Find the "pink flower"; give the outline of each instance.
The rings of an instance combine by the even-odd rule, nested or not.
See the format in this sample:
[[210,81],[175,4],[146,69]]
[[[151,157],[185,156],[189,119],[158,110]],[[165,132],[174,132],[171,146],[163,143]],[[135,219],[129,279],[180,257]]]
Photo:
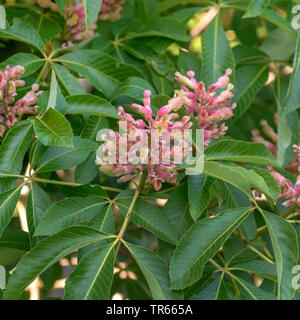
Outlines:
[[25,70],[23,66],[18,65],[11,68],[7,66],[4,71],[0,70],[0,138],[4,135],[8,128],[13,127],[17,122],[19,117],[25,114],[36,114],[38,107],[34,104],[36,104],[39,96],[41,95],[42,91],[35,92],[40,88],[37,84],[32,85],[32,90],[26,93],[23,98],[19,99],[15,104],[15,98],[17,95],[16,88],[25,86],[25,82],[19,78],[24,74]]
[[166,105],[162,107],[158,110],[157,115],[159,116],[163,116],[168,114],[171,110],[170,106]]
[[111,21],[119,20],[121,17],[121,13],[123,9],[122,5],[125,3],[125,0],[103,0],[99,16],[100,21],[101,20],[113,20]]
[[296,182],[294,186],[293,186],[292,182],[281,175],[277,172],[271,167],[269,166],[268,168],[275,179],[281,187],[282,191],[279,198],[283,198],[288,199],[282,204],[285,208],[290,206],[295,205],[300,208],[300,146],[295,145],[293,150],[297,153],[296,154],[295,158],[297,159],[298,169],[298,174]]
[[[209,85],[207,90],[203,82],[197,82],[195,78],[195,74],[192,70],[187,73],[187,77],[182,75],[178,72],[175,73],[176,79],[181,86],[180,90],[176,92],[177,98],[181,99],[179,104],[183,104],[188,112],[189,113],[196,117],[200,128],[205,130],[204,137],[205,135],[205,146],[208,146],[211,140],[218,138],[224,135],[227,128],[222,122],[223,121],[229,119],[233,116],[233,110],[236,106],[235,103],[230,106],[230,101],[233,96],[232,91],[234,87],[230,82],[229,76],[231,75],[232,71],[231,69],[227,69],[225,74],[218,79],[216,83]],[[225,89],[218,94],[215,92],[219,89]]]
[[[191,147],[183,144],[175,145],[176,134],[179,135],[186,129],[190,128],[191,125],[189,116],[184,116],[181,120],[177,121],[179,115],[175,113],[170,113],[173,105],[178,105],[178,100],[171,99],[170,104],[162,107],[154,119],[151,107],[151,92],[145,89],[144,94],[143,105],[134,104],[131,106],[144,115],[146,122],[141,119],[135,120],[131,114],[126,113],[121,105],[118,109],[119,125],[123,133],[114,132],[102,137],[103,141],[102,149],[106,159],[101,159],[97,158],[96,163],[100,165],[100,170],[105,173],[112,173],[119,177],[118,182],[124,182],[128,181],[147,168],[148,172],[148,176],[147,181],[158,191],[161,187],[163,182],[176,183],[176,177],[178,173],[176,169],[176,159],[183,159]],[[112,155],[109,150],[115,150],[115,156],[110,158],[115,162],[108,164],[106,163]],[[170,146],[167,142],[171,142]]]

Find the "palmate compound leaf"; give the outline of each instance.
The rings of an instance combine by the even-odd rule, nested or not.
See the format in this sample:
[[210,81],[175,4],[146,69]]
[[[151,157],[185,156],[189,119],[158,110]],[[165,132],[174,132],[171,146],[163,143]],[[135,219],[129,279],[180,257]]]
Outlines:
[[115,248],[116,240],[114,242],[96,249],[88,253],[81,259],[79,264],[67,279],[65,290],[65,300],[108,300],[110,297],[110,292],[114,274],[115,252]]
[[94,197],[72,197],[57,202],[52,205],[47,209],[46,209],[41,218],[35,232],[35,236],[47,235],[51,235],[75,223],[83,222],[87,222],[94,216],[101,211],[102,207],[108,202],[103,199],[98,198]]
[[65,256],[80,248],[112,237],[108,235],[89,227],[81,226],[73,226],[61,231],[60,232],[41,241],[27,254],[23,256],[17,266],[15,271],[9,280],[4,295],[4,299],[11,300],[15,300],[19,298],[25,288],[41,273]]
[[[159,238],[169,243],[176,245],[178,239],[176,231],[168,219],[163,213],[162,209],[148,202],[140,200],[137,200],[134,207],[130,217],[130,221],[141,226],[152,233]],[[133,194],[132,190],[126,190],[118,195],[115,199],[117,201],[116,203],[124,215],[125,215],[130,205],[132,198]]]
[[168,266],[166,262],[154,252],[146,248],[132,244],[126,243],[126,246],[139,266],[144,275],[146,279],[151,292],[152,296],[154,300],[175,300],[183,298],[182,292],[178,291],[177,292],[170,290],[170,282],[168,272]]
[[181,239],[174,252],[170,265],[170,270],[171,288],[176,290],[183,289],[194,283],[201,278],[203,267],[218,251],[236,228],[244,221],[250,212],[250,208],[239,208],[224,211],[216,217],[212,219],[208,218],[201,220],[193,225],[185,235]]
[[263,211],[263,216],[265,221],[268,228],[274,252],[276,265],[278,284],[278,289],[277,298],[283,300],[288,300],[293,299],[295,294],[295,290],[292,285],[292,282],[294,275],[292,272],[293,267],[298,264],[299,255],[299,251],[298,238],[295,230],[291,224],[281,217],[266,211]]

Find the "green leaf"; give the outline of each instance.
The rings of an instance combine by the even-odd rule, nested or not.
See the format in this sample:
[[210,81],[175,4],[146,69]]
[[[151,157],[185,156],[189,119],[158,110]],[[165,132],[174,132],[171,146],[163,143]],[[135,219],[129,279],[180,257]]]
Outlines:
[[90,152],[96,151],[97,145],[96,143],[89,140],[78,137],[74,137],[73,142],[74,148],[56,147],[49,147],[47,151],[42,155],[36,167],[36,172],[47,172],[52,171],[69,169],[76,165],[80,164],[86,159]]
[[[136,224],[140,225],[151,232],[156,236],[161,239],[167,242],[172,244],[176,244],[178,240],[176,233],[173,227],[166,216],[163,213],[162,209],[145,201],[137,200],[130,217],[130,221]],[[121,211],[126,214],[131,202],[133,194],[132,190],[128,190],[119,194],[115,199]]]
[[184,74],[191,70],[195,70],[198,76],[200,76],[201,66],[201,59],[197,56],[190,53],[184,52],[185,51],[180,51],[180,54],[177,63],[180,72]]
[[96,249],[88,253],[81,259],[79,264],[67,279],[65,290],[65,299],[70,300],[106,300],[110,299],[110,294],[114,273],[115,251],[114,249],[116,242],[111,243],[113,244],[109,244]]
[[66,118],[60,113],[52,108],[50,108],[42,117],[38,116],[33,120],[33,124],[34,130],[39,139],[44,145],[49,146],[57,146],[72,147],[73,145],[72,138],[73,140],[73,132],[70,124]]
[[155,12],[159,1],[155,0],[150,1],[146,0],[138,0],[137,2],[139,17],[141,19],[142,23],[147,24],[155,17]]
[[47,193],[35,183],[30,183],[30,191],[27,198],[26,205],[26,213],[27,223],[29,231],[30,239],[31,246],[34,246],[38,239],[33,237],[37,226],[42,216],[47,208],[51,206],[51,201]]
[[230,270],[239,270],[247,272],[256,274],[259,276],[275,281],[277,280],[276,268],[274,264],[271,264],[264,261],[258,260],[253,260],[251,261],[247,261],[236,264],[234,266],[230,267]]
[[[5,289],[6,287],[6,270],[1,264],[0,269],[0,290],[2,289]],[[0,291],[0,296],[2,299],[2,292]]]
[[86,26],[86,32],[90,27],[95,21],[98,17],[102,3],[102,0],[83,0],[83,5],[85,14]]
[[251,187],[248,181],[248,179],[243,176],[243,173],[239,172],[238,172],[237,168],[219,163],[217,162],[210,161],[206,161],[205,164],[204,172],[203,173],[209,176],[222,180],[231,184],[239,189],[244,192],[247,196],[252,197],[251,191]]
[[268,186],[263,177],[264,176],[261,176],[253,170],[252,169],[248,170],[243,167],[239,166],[234,166],[235,171],[242,175],[247,179],[250,185],[251,189],[256,189],[260,191],[265,194],[268,198],[271,198],[274,202],[275,203],[275,198],[274,200],[271,194],[270,194]]
[[[249,197],[240,190],[232,185],[221,181],[217,181],[221,188],[215,191],[223,195],[226,202],[227,207],[230,208],[249,207],[251,204]],[[247,218],[242,222],[239,228],[245,240],[249,241],[255,238],[257,233],[257,226],[255,218],[253,214],[249,214]]]
[[68,95],[72,95],[85,94],[85,90],[83,88],[76,79],[69,71],[69,70],[62,66],[63,65],[56,64],[52,64],[52,67],[55,72],[57,79],[60,83],[61,84],[63,89],[67,92]]
[[157,12],[160,13],[161,13],[170,9],[174,7],[182,4],[182,0],[163,0],[165,1],[160,1],[157,6]]
[[287,221],[280,217],[271,213],[264,211],[263,216],[267,225],[273,248],[275,257],[277,274],[278,284],[278,294],[277,298],[281,300],[289,300],[293,298],[295,294],[295,290],[292,286],[292,280],[294,276],[291,271],[294,266],[297,265],[299,257],[299,251],[298,238],[295,229]]
[[261,168],[253,167],[252,170],[254,171],[263,178],[268,188],[271,198],[274,199],[274,203],[276,203],[277,200],[281,193],[281,189],[279,185],[275,179],[271,174],[269,171],[269,170]]
[[[86,225],[86,226],[90,227],[107,234],[115,234],[115,229],[114,216],[112,210],[112,203],[111,203],[105,207],[102,208],[94,217],[90,219]],[[99,247],[112,242],[112,239],[108,239],[103,242],[93,244],[82,248],[78,250],[77,258],[79,262],[83,256]]]
[[292,149],[293,144],[298,144],[299,140],[299,119],[298,112],[294,111],[287,114],[282,111],[279,105],[278,120],[278,142],[277,159],[279,166],[285,167],[291,160],[294,155],[293,148]]
[[274,11],[267,8],[268,9],[265,9],[261,16],[264,19],[272,23],[288,33],[295,38],[297,37],[297,33],[292,27],[290,22],[281,17],[281,15],[280,15]]
[[81,197],[79,196],[86,197],[94,197],[102,199],[108,199],[108,196],[106,192],[98,185],[93,185],[85,184],[87,185],[83,185],[74,187],[66,186],[62,186],[61,189],[64,195],[68,197]]
[[124,96],[128,96],[136,100],[142,100],[144,90],[150,90],[154,96],[156,92],[156,90],[147,81],[141,78],[135,77],[130,77],[122,83],[115,93],[113,99]]
[[43,53],[44,49],[44,45],[42,40],[40,36],[36,30],[29,24],[23,21],[18,18],[15,18],[12,26],[4,30],[0,28],[0,38],[8,39],[12,39],[13,40],[23,42],[34,47],[42,53]]
[[288,60],[294,52],[296,44],[295,38],[288,34],[283,30],[279,28],[275,28],[277,29],[270,31],[265,39],[259,49],[264,52],[269,56],[269,59],[276,60]]
[[87,94],[82,95],[76,95],[67,97],[66,100],[69,105],[66,114],[85,114],[101,116],[117,119],[118,117],[118,113],[115,107],[105,99],[93,95]]
[[45,44],[46,44],[51,40],[59,35],[62,30],[58,23],[55,21],[55,17],[51,17],[51,15],[49,14],[43,14],[41,13],[39,14],[31,12],[26,18],[25,21],[31,25],[38,33]]
[[248,65],[242,66],[237,69],[236,76],[236,91],[234,99],[238,106],[234,110],[234,117],[225,122],[230,126],[249,109],[253,100],[264,85],[267,81],[269,72],[269,68],[268,64],[256,64],[254,65]]
[[11,128],[6,135],[0,147],[0,170],[6,171],[10,173],[20,174],[23,166],[23,160],[26,152],[33,138],[33,134],[32,125],[29,121],[23,121],[18,123],[15,127]]
[[[281,17],[281,15],[270,9],[266,8],[261,15],[261,19],[262,18],[275,25],[287,32],[295,38],[297,37],[297,33],[292,27],[290,22]],[[246,11],[247,9],[247,5],[242,4],[238,3],[232,3],[230,7],[235,8],[239,10]]]
[[18,53],[8,58],[6,61],[1,63],[1,69],[4,69],[8,64],[11,67],[15,66],[20,65],[24,66],[25,70],[23,77],[26,77],[32,74],[38,70],[42,66],[43,62],[43,60],[37,56],[29,53]]
[[231,68],[233,72],[232,78],[234,79],[235,67],[235,63],[233,55],[232,50],[229,45],[229,42],[224,31],[220,21],[220,17],[218,15],[210,24],[204,33],[202,37],[202,61],[201,80],[205,82],[207,86],[216,82],[217,79],[224,74],[227,68]]
[[35,236],[47,235],[51,235],[75,223],[83,222],[87,222],[89,220],[99,212],[106,202],[102,199],[90,197],[72,197],[67,199],[61,200],[55,203],[46,209],[41,218],[38,224],[35,232]]
[[263,290],[240,278],[236,277],[235,276],[236,281],[247,294],[251,299],[256,300],[275,300],[276,298],[275,296],[267,292],[263,291]]
[[190,214],[194,221],[195,221],[202,215],[203,211],[207,208],[209,204],[211,199],[210,192],[210,188],[214,180],[211,178],[204,175],[192,175],[188,177],[188,199],[189,197]]
[[51,80],[50,89],[49,98],[46,110],[50,109],[48,108],[53,108],[55,109],[57,98],[58,90],[58,86],[54,70],[52,70],[51,75]]
[[239,65],[248,64],[252,62],[265,61],[267,62],[268,58],[268,55],[261,51],[255,48],[250,47],[245,45],[238,45],[233,48],[233,51],[236,62],[236,64]]
[[182,299],[182,292],[175,292],[169,289],[170,288],[170,284],[168,272],[168,267],[167,263],[151,250],[138,246],[132,244],[126,243],[126,246],[132,255],[139,266],[144,275],[146,279],[151,292],[152,296],[154,300],[173,300]]
[[5,29],[6,27],[6,13],[5,8],[6,7],[0,6],[0,29]]
[[269,0],[251,0],[251,1],[248,8],[246,14],[242,17],[245,18],[251,18],[256,17],[262,14],[266,8],[267,8],[271,1]]
[[96,156],[96,152],[92,152],[86,159],[86,160],[77,166],[75,170],[75,182],[78,183],[83,184],[90,183],[99,173],[99,169],[95,163]]
[[[196,7],[192,6],[194,7],[183,8],[185,9],[180,9],[174,12],[169,16],[181,22],[182,23],[187,23],[196,13],[200,13],[206,11],[207,11],[211,8],[207,7]],[[181,2],[179,3],[183,2],[179,0],[167,0],[162,3],[159,4],[162,4],[168,2],[172,7],[175,2],[176,5],[176,1]]]
[[68,66],[86,78],[101,92],[108,98],[112,97],[118,85],[131,76],[142,76],[140,72],[132,66],[120,63],[119,61],[101,52],[94,50],[77,50],[75,51],[64,55],[58,58],[57,61],[61,62]]
[[213,219],[207,218],[201,220],[192,226],[190,230],[183,236],[174,252],[170,266],[170,270],[171,288],[176,290],[185,288],[194,283],[201,278],[202,271],[204,266],[216,253],[222,246],[229,237],[231,233],[235,230],[248,215],[250,211],[250,208],[239,208],[237,209],[231,209],[223,212]]
[[95,142],[97,134],[99,130],[105,128],[109,128],[109,124],[108,119],[104,118],[106,117],[93,116],[89,116],[89,117],[84,126],[82,129],[80,136],[85,139],[89,139]]
[[25,288],[40,274],[55,263],[75,250],[90,244],[109,238],[110,237],[92,228],[81,226],[73,226],[43,240],[38,243],[29,253],[22,257],[13,274],[9,279],[6,290],[3,297],[8,300],[14,300],[19,298]]
[[229,298],[224,289],[224,275],[222,274],[216,277],[216,278],[206,286],[199,291],[193,298],[193,300],[229,300]]
[[185,42],[190,41],[190,37],[187,34],[187,29],[185,25],[174,19],[170,18],[164,18],[160,17],[152,20],[151,24],[142,26],[135,32],[129,32],[126,36],[126,40],[143,37],[162,37],[170,39],[177,41],[181,41]]
[[57,4],[61,13],[63,13],[65,7],[68,1],[69,0],[55,0],[55,1]]
[[212,145],[208,147],[205,151],[205,155],[207,156],[207,160],[228,160],[248,163],[252,163],[268,165],[278,166],[276,160],[264,144],[259,143],[247,142],[235,140],[223,140]]
[[289,87],[287,97],[284,105],[284,109],[286,113],[288,113],[298,109],[300,106],[300,95],[299,90],[297,90],[298,84],[300,80],[300,36],[298,36],[293,66],[293,71],[292,75],[290,79]]
[[0,247],[3,248],[10,248],[23,251],[29,251],[30,249],[30,243],[29,234],[26,232],[20,230],[10,229],[5,229],[0,239]]
[[1,238],[2,233],[9,223],[14,213],[17,203],[19,199],[20,193],[23,186],[24,185],[21,185],[14,189],[0,194],[0,236]]
[[171,193],[167,202],[163,208],[163,215],[168,218],[176,233],[179,238],[188,230],[193,223],[193,220],[190,218],[189,213],[188,192],[187,187],[185,183],[183,183]]
[[112,205],[109,205],[101,209],[101,211],[97,214],[88,222],[87,226],[94,228],[102,232],[110,234],[114,234],[115,232],[114,218],[113,213],[111,209]]

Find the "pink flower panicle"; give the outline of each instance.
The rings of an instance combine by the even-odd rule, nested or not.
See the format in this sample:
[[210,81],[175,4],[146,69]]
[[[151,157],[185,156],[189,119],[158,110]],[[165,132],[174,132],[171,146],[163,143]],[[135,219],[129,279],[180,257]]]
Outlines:
[[[116,152],[116,164],[111,164],[97,158],[96,163],[100,165],[100,170],[107,174],[111,173],[120,177],[117,182],[123,182],[128,181],[147,168],[148,172],[148,183],[154,186],[155,190],[159,190],[163,182],[167,182],[172,184],[176,183],[176,179],[177,173],[174,158],[178,157],[182,160],[191,148],[182,138],[180,145],[172,144],[169,146],[164,145],[166,141],[174,141],[175,134],[183,134],[183,130],[191,128],[190,116],[185,116],[180,120],[176,121],[180,116],[176,113],[170,113],[178,108],[178,102],[171,99],[167,105],[158,110],[157,116],[153,119],[153,112],[151,106],[151,91],[145,89],[144,94],[143,105],[133,104],[132,107],[140,112],[144,115],[146,122],[141,119],[135,120],[131,114],[126,113],[122,107],[118,107],[119,125],[123,131],[121,134],[110,130],[109,134],[103,137],[104,142],[102,146],[104,154],[108,159],[110,155],[109,151],[113,145],[117,145]],[[135,146],[142,141],[146,141],[142,148],[136,149]],[[132,160],[137,155],[140,161],[136,163]],[[164,159],[170,160],[165,163]],[[122,146],[125,150],[121,151]],[[149,138],[151,133],[151,142]]]
[[96,20],[91,25],[87,31],[86,26],[84,6],[82,0],[76,5],[74,6],[68,5],[65,7],[64,14],[66,20],[67,34],[67,41],[61,47],[67,47],[73,45],[75,41],[75,43],[79,43],[83,41],[87,40],[91,38],[95,35],[95,31],[97,27]]
[[288,199],[282,204],[285,208],[290,206],[295,205],[299,208],[300,208],[300,145],[294,145],[294,150],[296,154],[295,157],[295,161],[297,161],[297,168],[298,174],[295,185],[293,186],[292,182],[278,173],[270,166],[268,168],[275,179],[281,187],[282,188],[282,192],[279,198],[281,198]]
[[211,140],[222,137],[228,129],[223,121],[230,119],[233,115],[233,110],[236,106],[236,103],[231,104],[231,100],[234,95],[232,91],[234,87],[230,82],[231,69],[227,69],[225,74],[218,79],[216,83],[209,85],[207,89],[202,81],[198,82],[195,78],[195,74],[193,71],[189,71],[185,77],[178,72],[175,73],[176,79],[181,86],[180,90],[176,94],[178,98],[180,98],[188,113],[196,117],[199,127],[204,130],[204,136],[205,146],[208,146]]
[[[69,1],[66,6],[64,10],[64,17],[66,21],[66,36],[64,40],[67,40],[62,45],[63,48],[71,46],[75,43],[79,43],[83,41],[87,40],[93,37],[97,28],[97,24],[96,23],[98,19],[95,20],[88,30],[86,30],[85,14],[84,10],[83,1],[79,0],[80,1]],[[125,0],[103,0],[101,8],[99,15],[99,20],[108,20],[115,21],[121,19],[121,13],[123,9],[122,5],[125,3]],[[50,0],[36,0],[37,5],[43,8],[52,10],[53,11],[60,12],[57,4]],[[72,5],[75,3],[77,5]]]
[[46,9],[50,9],[50,10],[58,12],[59,10],[58,5],[54,2],[50,0],[36,0],[36,4],[40,6],[42,8]]
[[101,10],[99,15],[99,19],[102,20],[108,20],[115,21],[120,19],[121,17],[121,13],[123,9],[123,6],[122,6],[125,2],[125,0],[103,0],[102,3]]
[[4,71],[0,70],[0,137],[3,137],[8,128],[10,128],[14,126],[18,120],[19,117],[25,114],[36,114],[38,107],[36,104],[39,96],[41,95],[42,91],[38,91],[39,87],[37,84],[32,85],[32,90],[26,93],[24,97],[15,102],[15,97],[17,96],[16,89],[18,87],[23,87],[25,84],[25,82],[19,78],[24,74],[25,70],[23,66],[18,65],[11,68],[7,66]]

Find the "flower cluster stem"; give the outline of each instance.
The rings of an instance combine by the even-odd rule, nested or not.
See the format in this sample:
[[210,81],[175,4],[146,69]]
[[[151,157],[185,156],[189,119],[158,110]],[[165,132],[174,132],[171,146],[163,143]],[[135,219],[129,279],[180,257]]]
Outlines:
[[117,246],[116,250],[116,254],[118,253],[121,243],[121,241],[123,238],[128,226],[131,214],[133,210],[135,204],[141,192],[143,191],[145,183],[147,178],[148,172],[147,170],[144,170],[142,174],[142,176],[139,185],[136,190],[133,197],[129,207],[125,218],[118,235],[117,238],[120,240]]

